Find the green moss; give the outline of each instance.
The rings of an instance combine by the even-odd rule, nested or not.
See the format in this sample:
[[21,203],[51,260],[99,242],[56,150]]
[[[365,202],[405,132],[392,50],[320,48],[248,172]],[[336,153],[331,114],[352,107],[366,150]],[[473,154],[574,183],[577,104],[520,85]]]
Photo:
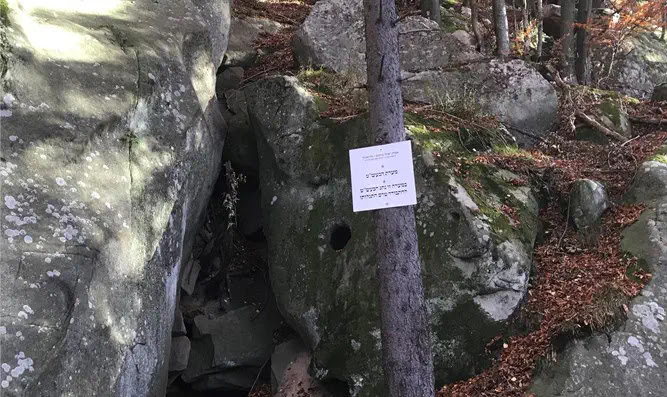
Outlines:
[[440,3],[441,6],[445,8],[451,8],[455,7],[458,3],[458,0],[441,0]]
[[0,17],[1,21],[5,26],[9,26],[10,25],[10,21],[9,17],[10,11],[8,0],[0,0]]
[[523,149],[520,149],[517,145],[513,144],[508,145],[504,144],[494,144],[492,147],[492,151],[499,154],[507,156],[511,156],[528,158],[532,159],[533,157],[531,153]]
[[353,80],[352,76],[342,73],[334,73],[323,68],[315,69],[307,68],[301,70],[296,77],[307,88],[315,92],[333,96],[343,95],[345,92],[350,90]]
[[[501,240],[516,238],[525,243],[532,246],[536,231],[536,226],[539,222],[535,214],[531,213],[530,209],[511,193],[516,187],[499,175],[500,169],[494,166],[482,164],[475,164],[462,167],[466,172],[466,177],[460,182],[479,208],[481,213],[488,217],[494,235]],[[515,220],[510,218],[502,209],[503,204],[514,210]]]
[[656,154],[658,155],[654,155],[652,158],[653,161],[657,161],[662,163],[667,164],[667,155],[665,154]]
[[617,101],[608,99],[600,103],[599,107],[603,114],[607,116],[612,122],[615,126],[619,126],[621,123],[621,111],[622,113],[621,104]]

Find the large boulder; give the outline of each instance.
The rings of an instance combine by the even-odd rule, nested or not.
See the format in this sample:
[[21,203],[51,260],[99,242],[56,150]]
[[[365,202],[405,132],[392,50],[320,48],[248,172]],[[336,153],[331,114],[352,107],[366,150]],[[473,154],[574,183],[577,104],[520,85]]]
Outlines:
[[218,172],[225,127],[214,96],[215,72],[225,52],[229,22],[229,1],[173,1],[157,3],[151,0],[90,2],[64,0],[20,2],[9,0],[10,28],[0,25],[2,87],[0,184],[2,213],[1,240],[0,339],[3,355],[2,395],[7,396],[163,396],[166,388],[172,323],[174,316],[180,268],[189,251]]
[[[664,395],[667,385],[665,370],[667,366],[667,311],[667,243],[667,192],[663,191],[660,197],[656,194],[646,197],[636,195],[636,191],[646,192],[652,188],[653,182],[646,179],[638,179],[629,198],[633,201],[644,202],[647,206],[637,222],[627,228],[622,235],[621,248],[639,258],[640,262],[653,276],[640,295],[628,304],[627,319],[618,330],[608,333],[595,332],[592,336],[571,342],[553,364],[547,367],[536,377],[531,391],[540,396],[598,397],[635,395],[648,396]],[[654,165],[645,162],[642,167],[646,171],[655,170]],[[667,183],[667,174],[662,174],[663,186]]]
[[[367,117],[362,116],[341,124],[319,118],[316,100],[292,77],[274,77],[257,82],[246,90],[250,118],[257,137],[260,167],[264,229],[268,242],[268,259],[272,284],[282,315],[314,352],[314,366],[319,377],[345,380],[357,396],[381,396],[380,339],[376,270],[374,217],[371,212],[352,213],[347,150],[372,144]],[[427,303],[431,321],[437,380],[438,384],[468,377],[484,368],[488,364],[484,346],[500,333],[508,332],[508,324],[525,294],[531,265],[532,246],[537,227],[537,205],[527,186],[515,187],[516,175],[483,165],[474,165],[460,179],[451,173],[453,166],[444,160],[467,152],[460,147],[457,133],[434,133],[416,116],[411,116],[407,123],[414,145],[418,198],[416,213]],[[435,157],[432,152],[443,152],[443,157]]]
[[633,201],[652,201],[667,196],[667,163],[655,160],[651,160],[643,163],[639,168],[635,177],[635,180],[628,193],[628,198]]
[[[521,143],[535,143],[528,137],[547,133],[556,119],[557,99],[555,89],[538,73],[525,62],[520,60],[502,61],[485,59],[470,45],[461,41],[460,32],[449,33],[442,29],[433,21],[420,17],[407,17],[399,23],[399,38],[403,96],[406,100],[446,106],[466,101],[475,103],[479,110],[499,117]],[[334,72],[344,74],[362,82],[366,79],[365,43],[362,0],[323,0],[317,2],[295,37],[293,47],[296,60],[304,66],[323,67]]]
[[476,108],[481,112],[497,116],[521,144],[535,144],[534,136],[545,135],[551,128],[556,118],[558,100],[554,89],[537,71],[521,60],[512,60],[504,61],[493,59],[437,70],[430,70],[414,73],[404,73],[401,86],[404,100],[429,103],[455,109],[460,108]]
[[569,209],[570,217],[579,231],[585,231],[599,224],[600,219],[603,213],[609,208],[609,204],[606,190],[602,184],[596,181],[588,179],[581,179],[575,181],[572,186],[569,201]]
[[211,318],[207,315],[197,315],[193,321],[193,336],[191,353],[182,379],[187,383],[191,383],[194,389],[199,390],[232,389],[249,390],[261,369],[271,356],[273,345],[273,333],[279,328],[281,319],[272,301],[268,306],[260,310],[250,305]]
[[[615,83],[615,89],[619,90],[625,94],[639,98],[650,98],[655,87],[667,82],[667,42],[659,39],[658,34],[648,33],[642,33],[626,38],[623,42],[617,58],[612,70]],[[611,54],[607,51],[602,51],[598,62],[604,66],[601,77],[607,72],[608,64],[611,60]]]
[[261,34],[274,34],[286,26],[267,18],[244,16],[233,16],[231,20],[229,31],[229,41],[224,60],[225,66],[250,66],[261,52],[259,49],[255,48],[254,42],[259,38]]

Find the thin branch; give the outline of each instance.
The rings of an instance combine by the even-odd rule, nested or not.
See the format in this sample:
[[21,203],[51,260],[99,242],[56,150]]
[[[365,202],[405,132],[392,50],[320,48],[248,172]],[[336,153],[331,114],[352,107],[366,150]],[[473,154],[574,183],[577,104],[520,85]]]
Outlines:
[[587,115],[580,110],[576,109],[575,114],[587,124],[592,127],[606,135],[620,142],[627,142],[627,138],[617,132],[613,131],[599,123],[591,117]]
[[427,32],[438,32],[442,29],[413,29],[415,30],[410,30],[402,32],[399,32],[399,35],[410,34],[414,33]]
[[548,145],[548,141],[541,137],[521,129],[508,124],[502,123],[509,129],[518,132],[518,133],[540,141],[543,143]]
[[648,124],[655,124],[659,125],[663,124],[667,124],[667,119],[651,118],[643,118],[631,116],[630,115],[629,119],[634,122]]
[[412,16],[419,15],[420,11],[418,10],[414,10],[416,11],[411,11],[399,17],[395,20],[391,22],[391,26],[394,27],[395,27],[397,23],[410,16]]

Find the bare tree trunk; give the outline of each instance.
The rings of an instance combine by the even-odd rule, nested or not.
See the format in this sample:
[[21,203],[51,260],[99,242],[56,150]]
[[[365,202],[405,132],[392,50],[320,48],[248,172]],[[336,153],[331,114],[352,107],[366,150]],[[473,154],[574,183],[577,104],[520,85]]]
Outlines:
[[562,74],[564,79],[569,82],[573,75],[574,63],[575,59],[574,52],[574,28],[575,6],[575,0],[561,0],[561,16],[562,50],[561,56],[562,68]]
[[440,4],[439,0],[421,0],[421,12],[423,17],[426,17],[440,24],[441,22],[440,8]]
[[579,83],[583,85],[590,84],[589,46],[588,39],[588,28],[591,18],[592,0],[579,0],[579,6],[577,16],[577,21],[580,26],[577,28],[576,45],[577,52],[576,65],[576,76]]
[[523,52],[524,56],[529,55],[530,49],[531,37],[529,33],[530,27],[530,18],[527,0],[522,0],[521,4],[522,6],[522,24],[524,32],[524,41]]
[[506,9],[505,0],[492,0],[496,41],[496,54],[500,56],[508,56],[510,51],[509,46],[508,23]]
[[663,25],[661,31],[661,37],[660,35],[661,40],[664,40],[666,35],[667,25],[667,9],[665,12],[664,10],[662,17],[662,21]]
[[[378,262],[383,372],[388,397],[434,397],[433,365],[421,272],[416,227],[413,207],[407,206],[376,211],[376,243]],[[393,22],[397,18],[394,0],[364,0],[366,37],[367,83],[369,94],[370,128],[375,131],[377,144],[404,141],[403,105],[399,81],[400,75],[398,36],[398,25]]]
[[537,18],[538,40],[536,48],[536,56],[538,63],[542,56],[543,38],[544,33],[543,28],[543,0],[537,0]]
[[471,23],[473,32],[477,42],[477,46],[479,51],[483,51],[483,36],[480,30],[478,16],[478,0],[469,0],[469,4],[471,11]]

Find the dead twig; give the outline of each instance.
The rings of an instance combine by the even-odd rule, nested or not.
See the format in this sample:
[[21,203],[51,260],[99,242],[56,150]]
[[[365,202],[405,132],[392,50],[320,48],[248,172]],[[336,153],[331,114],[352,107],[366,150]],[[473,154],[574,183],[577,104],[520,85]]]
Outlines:
[[667,124],[667,119],[651,118],[646,118],[630,116],[629,119],[634,122],[638,123],[649,124],[657,124],[655,125]]
[[582,111],[578,109],[575,109],[575,114],[587,124],[611,138],[624,143],[628,141],[628,139],[622,135],[606,127],[598,122],[590,116],[587,115]]

